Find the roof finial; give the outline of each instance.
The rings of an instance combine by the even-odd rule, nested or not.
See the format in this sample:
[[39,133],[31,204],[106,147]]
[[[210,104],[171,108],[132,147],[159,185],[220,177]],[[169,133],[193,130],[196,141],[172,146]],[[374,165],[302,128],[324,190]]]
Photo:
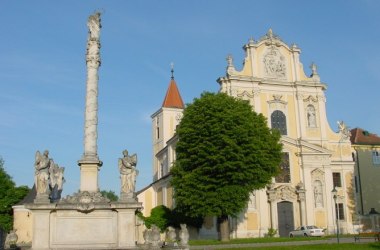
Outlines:
[[172,62],[170,63],[171,69],[171,79],[174,80],[174,63]]
[[273,38],[273,32],[272,28],[269,28],[268,32],[267,33],[267,34],[269,38]]

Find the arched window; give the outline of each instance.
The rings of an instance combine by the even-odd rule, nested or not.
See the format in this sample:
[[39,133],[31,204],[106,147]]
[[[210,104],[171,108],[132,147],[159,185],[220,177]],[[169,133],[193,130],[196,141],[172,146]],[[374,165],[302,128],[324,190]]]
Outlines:
[[286,135],[287,133],[286,118],[285,114],[282,111],[276,110],[271,114],[271,125],[272,129],[277,129],[279,130],[281,135]]

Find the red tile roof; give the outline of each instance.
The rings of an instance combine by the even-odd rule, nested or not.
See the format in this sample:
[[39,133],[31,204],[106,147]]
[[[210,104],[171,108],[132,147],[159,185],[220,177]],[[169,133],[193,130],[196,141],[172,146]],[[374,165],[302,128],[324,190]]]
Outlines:
[[163,102],[162,107],[171,108],[179,108],[183,109],[185,107],[175,81],[174,79],[171,79],[165,98]]
[[367,131],[360,128],[356,128],[351,130],[351,135],[350,139],[352,144],[369,145],[380,145],[380,138],[378,135],[370,133]]

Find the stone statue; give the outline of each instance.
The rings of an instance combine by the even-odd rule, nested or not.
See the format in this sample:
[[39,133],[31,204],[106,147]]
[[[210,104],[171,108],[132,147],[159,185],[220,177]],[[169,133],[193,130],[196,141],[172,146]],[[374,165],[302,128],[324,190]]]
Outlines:
[[18,235],[16,234],[16,230],[12,230],[6,235],[5,244],[4,242],[4,247],[7,249],[14,249],[15,246],[16,248],[16,244],[18,239]]
[[46,149],[42,155],[39,151],[36,152],[35,159],[35,165],[34,163],[35,171],[35,184],[37,195],[41,195],[48,194],[49,188],[48,190],[49,184],[49,168],[50,166],[49,151],[47,150]]
[[160,246],[160,230],[157,226],[153,224],[151,227],[151,236],[150,234],[151,241],[151,245],[153,249],[161,247]]
[[180,242],[181,246],[188,246],[189,236],[189,234],[186,224],[180,224],[181,229],[179,233]]
[[322,183],[319,181],[315,181],[314,184],[314,192],[315,206],[316,208],[323,207],[323,198]]
[[176,241],[176,233],[174,228],[170,226],[169,226],[166,231],[165,247],[166,246],[170,247],[177,246]]
[[65,180],[63,175],[65,167],[60,167],[51,160],[51,165],[49,170],[50,178],[50,189],[51,191],[50,198],[52,202],[59,200],[61,197],[62,190],[63,186],[63,184],[65,181]]
[[119,159],[118,166],[120,171],[121,185],[121,193],[133,193],[135,190],[136,177],[138,174],[138,170],[136,169],[137,161],[137,155],[135,154],[134,153],[131,157],[128,153],[128,150],[124,150],[123,153],[124,157]]
[[341,135],[341,140],[348,140],[350,138],[351,134],[350,130],[349,129],[343,121],[339,121],[337,122],[338,124],[339,132]]
[[311,68],[312,72],[311,76],[318,75],[317,70],[317,66],[314,62],[310,65],[310,70]]
[[88,20],[87,25],[89,29],[89,40],[99,40],[100,34],[100,30],[101,26],[100,21],[100,14],[101,13],[97,12],[90,16],[89,16]]
[[152,229],[148,229],[144,230],[143,234],[144,242],[144,249],[159,249],[161,248],[160,235],[160,231],[158,227],[152,223],[151,228]]

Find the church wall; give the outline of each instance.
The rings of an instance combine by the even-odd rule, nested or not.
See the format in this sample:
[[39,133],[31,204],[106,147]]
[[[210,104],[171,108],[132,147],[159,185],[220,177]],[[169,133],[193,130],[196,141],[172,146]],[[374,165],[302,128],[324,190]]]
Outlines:
[[266,118],[267,116],[268,121],[268,125],[270,125],[270,122],[268,118],[268,106],[267,101],[269,100],[268,98],[268,94],[266,93],[264,93],[260,95],[261,99],[260,111]]
[[291,137],[296,138],[298,137],[296,114],[296,110],[297,110],[293,99],[292,97],[294,96],[291,95],[286,95],[287,104],[288,114],[289,117],[288,118],[289,124],[287,124],[288,128],[288,136]]
[[155,193],[153,187],[149,187],[149,188],[145,190],[137,195],[138,201],[143,203],[143,209],[140,211],[142,212],[144,216],[150,216],[150,212],[153,207],[155,206],[154,202],[155,198],[154,199]]
[[163,188],[161,187],[157,189],[156,202],[156,206],[164,205],[163,204]]
[[249,212],[247,214],[247,222],[248,220],[247,226],[247,230],[258,230],[258,217],[257,213]]
[[317,211],[319,210],[315,211],[315,226],[322,228],[327,228],[327,222],[326,213],[323,211]]
[[171,186],[167,186],[166,191],[167,193],[166,206],[171,209],[175,208],[173,206],[173,188]]
[[298,160],[299,160],[299,157],[296,156],[297,151],[298,152],[297,148],[293,147],[284,147],[283,151],[289,153],[290,166],[291,172],[291,181],[293,185],[297,185],[301,180],[300,172],[300,168]]

